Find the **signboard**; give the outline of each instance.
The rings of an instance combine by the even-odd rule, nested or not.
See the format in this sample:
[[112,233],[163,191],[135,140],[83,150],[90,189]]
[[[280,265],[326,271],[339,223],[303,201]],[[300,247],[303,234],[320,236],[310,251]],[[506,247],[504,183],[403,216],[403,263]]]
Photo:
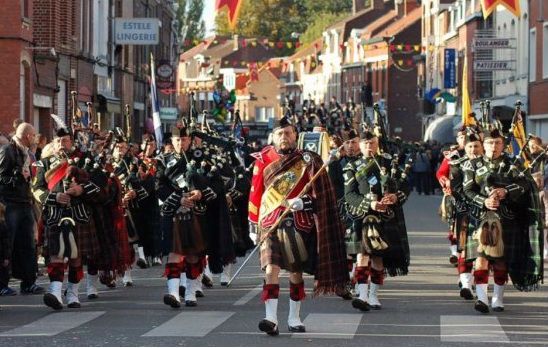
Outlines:
[[513,61],[475,61],[474,64],[474,71],[495,71],[513,70],[513,66],[512,65]]
[[157,75],[159,78],[169,80],[173,74],[174,71],[172,67],[169,63],[170,62],[164,62],[160,61],[160,63],[157,68]]
[[493,38],[476,38],[474,41],[474,48],[479,49],[497,49],[512,48],[512,40],[514,40],[515,39]]
[[160,109],[160,119],[165,120],[177,120],[178,116],[178,112],[177,108],[171,107],[163,107],[161,108]]
[[169,81],[157,81],[157,88],[162,89],[172,89],[173,87],[173,82]]
[[445,49],[444,60],[444,88],[448,89],[449,88],[456,88],[456,49]]
[[115,27],[114,31],[115,39],[115,44],[120,45],[156,45],[159,41],[159,22],[157,18],[115,18]]

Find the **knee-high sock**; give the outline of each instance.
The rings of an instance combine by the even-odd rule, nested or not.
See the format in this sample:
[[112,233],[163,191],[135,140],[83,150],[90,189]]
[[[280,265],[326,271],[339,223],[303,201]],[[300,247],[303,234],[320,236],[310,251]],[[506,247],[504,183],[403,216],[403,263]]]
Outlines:
[[59,263],[55,262],[57,263],[50,263],[47,268],[50,281],[51,282],[57,281],[62,283],[64,278],[64,270],[65,268],[64,263]]

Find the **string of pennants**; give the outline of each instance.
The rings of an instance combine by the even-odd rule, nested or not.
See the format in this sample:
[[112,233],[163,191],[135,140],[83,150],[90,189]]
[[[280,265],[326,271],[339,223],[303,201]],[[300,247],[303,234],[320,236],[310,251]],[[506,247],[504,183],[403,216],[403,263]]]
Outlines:
[[[299,41],[283,41],[271,40],[264,38],[266,39],[239,39],[238,44],[242,47],[246,47],[248,46],[255,47],[260,44],[274,48],[282,49],[285,48],[291,49],[292,48],[299,48],[303,44]],[[205,44],[208,42],[205,40],[190,40],[188,39],[183,41],[183,47],[191,47],[196,46],[201,43]],[[228,40],[232,41],[232,39],[225,39],[217,39],[213,40],[213,44],[226,44]]]

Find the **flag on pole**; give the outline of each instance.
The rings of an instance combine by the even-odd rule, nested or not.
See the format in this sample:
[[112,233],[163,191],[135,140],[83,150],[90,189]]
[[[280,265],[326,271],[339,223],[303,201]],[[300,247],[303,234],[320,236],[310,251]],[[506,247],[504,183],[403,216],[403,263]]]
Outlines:
[[467,59],[465,55],[464,62],[462,80],[462,120],[463,126],[471,126],[476,124],[476,120],[471,114],[472,110],[470,98],[468,90],[467,65]]
[[513,123],[512,132],[510,135],[511,139],[509,146],[510,146],[510,152],[515,156],[521,156],[524,162],[525,167],[528,168],[529,166],[529,162],[524,152],[520,153],[520,150],[526,145],[527,137],[525,133],[524,127],[523,120],[521,113],[517,113],[516,118]]
[[154,130],[157,144],[158,147],[162,146],[163,142],[163,134],[161,122],[160,117],[160,110],[159,103],[156,86],[155,73],[155,66],[153,54],[151,53],[150,60],[151,58],[151,74],[150,91]]
[[233,29],[234,31],[236,24],[240,8],[243,1],[244,0],[216,0],[216,8],[215,6],[216,11],[218,11],[222,8],[226,6],[227,6],[228,10],[228,15],[229,25],[232,31]]
[[520,0],[481,0],[481,5],[484,18],[485,19],[495,10],[498,5],[504,6],[517,17],[520,17],[521,13],[520,6]]

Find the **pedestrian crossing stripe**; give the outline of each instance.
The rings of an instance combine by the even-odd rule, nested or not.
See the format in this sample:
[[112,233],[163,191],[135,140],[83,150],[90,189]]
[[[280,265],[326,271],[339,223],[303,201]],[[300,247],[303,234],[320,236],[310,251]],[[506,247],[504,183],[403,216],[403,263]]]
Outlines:
[[1,337],[10,336],[54,336],[82,325],[99,317],[106,313],[105,311],[83,311],[81,312],[63,312],[50,314],[42,318],[25,325],[0,333]]
[[184,312],[177,315],[163,324],[153,329],[141,336],[142,337],[203,337],[210,333],[214,329],[222,324],[236,312],[210,311],[202,311],[200,312]]

